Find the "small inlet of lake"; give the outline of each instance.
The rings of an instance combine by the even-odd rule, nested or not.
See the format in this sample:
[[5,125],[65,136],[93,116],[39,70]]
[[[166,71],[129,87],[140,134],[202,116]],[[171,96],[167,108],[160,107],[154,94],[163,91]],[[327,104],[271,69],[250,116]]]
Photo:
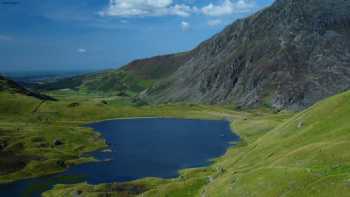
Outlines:
[[177,176],[179,170],[186,168],[202,167],[210,164],[212,159],[223,155],[231,144],[240,138],[232,132],[228,121],[209,120],[193,120],[153,118],[141,118],[136,119],[110,120],[86,125],[101,133],[109,144],[109,149],[92,153],[96,158],[103,161],[75,166],[60,174],[44,177],[25,180],[8,184],[0,185],[0,196],[40,196],[41,193],[51,188],[56,184],[70,184],[82,182],[86,182],[93,184],[129,181],[146,177],[154,177],[169,178]]

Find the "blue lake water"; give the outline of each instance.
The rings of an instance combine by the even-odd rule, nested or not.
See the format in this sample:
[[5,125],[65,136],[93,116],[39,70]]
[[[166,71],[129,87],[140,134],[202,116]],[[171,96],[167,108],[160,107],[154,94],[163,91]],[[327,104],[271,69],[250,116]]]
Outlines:
[[200,120],[166,119],[135,119],[115,120],[105,121],[88,125],[87,126],[92,128],[101,133],[110,145],[111,152],[96,152],[91,154],[97,158],[103,160],[111,160],[106,162],[89,163],[72,167],[63,173],[50,176],[20,181],[5,185],[0,185],[0,196],[40,196],[41,193],[51,188],[56,184],[69,184],[83,182],[94,184],[110,182],[116,182],[128,181],[146,177],[158,177],[167,178],[176,177],[180,169],[205,166],[209,164],[211,159],[223,155],[232,142],[240,140],[238,136],[232,133],[228,122],[224,121]]

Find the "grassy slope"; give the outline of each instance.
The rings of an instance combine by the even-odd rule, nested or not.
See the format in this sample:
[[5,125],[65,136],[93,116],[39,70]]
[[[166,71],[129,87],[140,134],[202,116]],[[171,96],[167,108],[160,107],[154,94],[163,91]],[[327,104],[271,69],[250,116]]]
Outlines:
[[[212,183],[207,185],[204,189],[209,196],[327,196],[350,196],[350,153],[348,149],[350,146],[350,92],[346,92],[318,103],[312,107],[294,116],[254,142],[245,147],[231,150],[217,165],[224,168],[226,172],[220,176]],[[240,134],[239,126],[237,130]]]
[[[318,103],[306,110],[286,120],[288,113],[272,114],[266,113],[250,113],[220,112],[221,115],[232,118],[234,122],[232,126],[244,139],[239,146],[231,149],[213,165],[208,168],[183,171],[181,177],[171,180],[157,180],[155,185],[153,179],[147,179],[129,183],[129,188],[142,186],[145,191],[141,196],[216,196],[220,197],[227,196],[344,196],[350,196],[350,124],[349,120],[350,114],[350,92],[346,92]],[[45,196],[65,196],[79,190],[88,196],[97,196],[107,191],[116,196],[133,196],[139,194],[128,191],[121,192],[117,184],[108,184],[92,186],[83,183],[75,185],[59,185],[53,190],[45,193]]]
[[[89,158],[79,158],[82,153],[104,147],[104,141],[97,134],[90,130],[74,124],[62,124],[54,122],[51,114],[42,114],[33,112],[36,107],[40,105],[41,100],[19,94],[10,94],[2,92],[0,95],[0,139],[1,143],[6,145],[1,149],[1,154],[10,156],[4,157],[0,157],[4,159],[0,161],[0,182],[7,182],[19,179],[48,174],[58,172],[63,170],[70,165],[90,160]],[[54,139],[61,140],[65,144],[60,146],[54,146]]]

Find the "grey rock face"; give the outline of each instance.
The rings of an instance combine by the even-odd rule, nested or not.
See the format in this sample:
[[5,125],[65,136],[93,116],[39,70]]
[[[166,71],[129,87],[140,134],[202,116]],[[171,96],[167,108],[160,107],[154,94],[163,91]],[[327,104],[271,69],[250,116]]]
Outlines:
[[237,21],[215,36],[191,51],[192,57],[172,75],[167,79],[160,82],[143,94],[143,97],[149,101],[158,102],[165,102],[182,101],[198,103],[234,103],[241,106],[268,105],[278,109],[287,108],[296,110],[307,107],[319,100],[350,88],[350,0],[277,0],[273,5],[245,19]]

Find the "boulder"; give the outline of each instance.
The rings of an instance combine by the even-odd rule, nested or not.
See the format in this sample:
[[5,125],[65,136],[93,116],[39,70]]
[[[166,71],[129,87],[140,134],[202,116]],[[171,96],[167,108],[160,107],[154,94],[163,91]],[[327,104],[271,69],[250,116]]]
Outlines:
[[80,104],[76,102],[72,102],[74,103],[71,103],[67,106],[71,108],[72,108],[80,106]]
[[301,128],[305,125],[304,124],[303,122],[299,122],[297,127],[300,129]]
[[57,139],[54,139],[53,142],[54,147],[55,146],[59,146],[64,144],[61,140]]

